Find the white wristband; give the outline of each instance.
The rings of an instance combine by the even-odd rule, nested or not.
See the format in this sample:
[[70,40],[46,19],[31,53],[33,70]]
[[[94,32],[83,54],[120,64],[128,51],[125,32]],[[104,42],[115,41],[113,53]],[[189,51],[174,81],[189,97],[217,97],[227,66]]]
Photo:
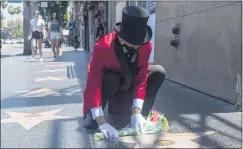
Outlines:
[[103,110],[101,106],[100,107],[96,107],[91,109],[91,111],[93,119],[94,119],[100,116],[104,116]]
[[137,98],[139,99],[134,99],[133,102],[133,106],[131,107],[136,107],[142,110],[143,105],[144,101],[144,100]]

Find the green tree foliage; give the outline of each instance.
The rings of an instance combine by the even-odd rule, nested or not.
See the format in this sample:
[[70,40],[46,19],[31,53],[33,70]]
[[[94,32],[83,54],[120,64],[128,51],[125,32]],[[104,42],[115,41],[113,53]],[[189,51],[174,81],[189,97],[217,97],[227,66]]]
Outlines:
[[44,8],[42,8],[39,6],[40,13],[43,17],[44,15],[47,20],[48,22],[55,11],[56,13],[60,19],[63,26],[64,21],[64,17],[68,7],[69,3],[69,1],[48,1],[48,7],[46,9],[46,17],[44,14]]
[[19,15],[22,11],[20,6],[18,6],[14,8],[14,10],[15,14]]
[[8,12],[12,17],[15,13],[15,8],[14,7],[10,5],[8,8]]
[[3,0],[2,2],[1,0],[1,8],[4,9],[8,6],[8,4],[7,0]]
[[70,21],[70,14],[67,10],[64,16],[64,25],[66,26]]
[[13,21],[8,21],[8,26],[7,28],[9,32],[11,35],[12,36],[15,38],[22,38],[24,37],[23,22],[18,20],[11,20]]
[[[0,6],[1,10],[4,10],[8,5],[8,4],[7,0],[3,0],[0,2],[1,6],[1,8]],[[2,23],[3,18],[4,20],[3,14],[1,14],[1,25]]]
[[14,29],[13,34],[14,37],[19,38],[23,38],[24,36],[23,23],[19,24],[18,28]]
[[[22,22],[16,18],[16,20],[11,19],[8,23],[8,28],[11,32],[13,36],[19,38],[23,38],[24,33],[23,30],[23,22]],[[17,6],[18,7],[13,7],[11,4],[8,8],[8,12],[11,16],[20,14],[22,12],[21,7]]]

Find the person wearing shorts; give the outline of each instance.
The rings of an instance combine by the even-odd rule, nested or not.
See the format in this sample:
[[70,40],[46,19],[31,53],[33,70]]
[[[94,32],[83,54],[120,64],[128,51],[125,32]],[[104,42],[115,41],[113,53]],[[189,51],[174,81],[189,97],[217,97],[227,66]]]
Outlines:
[[58,56],[59,56],[60,42],[60,41],[62,37],[62,31],[60,19],[57,17],[56,13],[53,13],[53,16],[52,16],[48,25],[49,35],[51,41],[51,45],[54,56],[54,61],[57,60]]
[[37,45],[36,49],[38,46],[40,56],[40,60],[41,62],[43,61],[42,54],[42,42],[45,37],[45,25],[44,20],[40,18],[40,14],[39,11],[37,11],[33,14],[35,14],[35,18],[30,21],[29,38],[31,41],[32,58],[30,60],[31,62],[34,61],[35,57],[35,51],[34,47],[37,41]]

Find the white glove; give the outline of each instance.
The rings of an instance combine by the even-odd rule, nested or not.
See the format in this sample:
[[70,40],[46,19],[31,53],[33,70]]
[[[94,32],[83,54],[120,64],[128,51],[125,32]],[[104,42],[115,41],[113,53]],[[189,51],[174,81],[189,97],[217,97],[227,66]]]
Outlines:
[[99,130],[104,134],[106,138],[111,139],[115,139],[119,138],[119,135],[117,130],[109,124],[107,123],[104,124],[100,126],[99,125]]
[[146,121],[142,115],[143,114],[133,114],[131,117],[131,121],[133,128],[137,131],[141,131],[139,132],[143,133],[143,126],[146,122]]

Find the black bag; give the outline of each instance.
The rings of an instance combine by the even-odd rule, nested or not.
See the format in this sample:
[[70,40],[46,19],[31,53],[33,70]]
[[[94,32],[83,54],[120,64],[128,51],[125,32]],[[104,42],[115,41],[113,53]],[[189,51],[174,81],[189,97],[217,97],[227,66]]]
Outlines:
[[45,40],[45,47],[50,48],[51,46],[51,45],[49,40]]

